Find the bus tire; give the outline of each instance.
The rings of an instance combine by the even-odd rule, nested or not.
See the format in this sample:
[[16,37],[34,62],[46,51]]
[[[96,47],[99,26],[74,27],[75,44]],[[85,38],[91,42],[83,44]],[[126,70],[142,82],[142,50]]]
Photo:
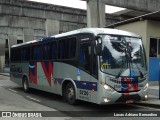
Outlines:
[[22,81],[23,85],[23,89],[25,92],[29,92],[29,83],[27,77],[23,77],[23,83]]
[[62,96],[63,102],[67,102],[66,97],[66,87],[65,85],[62,89]]
[[75,88],[73,84],[69,82],[66,86],[66,94],[65,98],[66,96],[66,101],[70,104],[75,105],[77,101],[76,100],[76,95]]

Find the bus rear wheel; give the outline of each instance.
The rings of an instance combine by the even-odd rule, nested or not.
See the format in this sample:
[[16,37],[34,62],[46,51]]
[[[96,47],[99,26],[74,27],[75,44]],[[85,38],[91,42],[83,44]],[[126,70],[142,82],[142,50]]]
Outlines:
[[27,77],[23,77],[23,89],[25,92],[29,92],[29,83]]
[[70,104],[75,105],[76,103],[76,95],[75,88],[72,83],[68,83],[66,86],[66,94],[65,98],[66,96],[66,101]]

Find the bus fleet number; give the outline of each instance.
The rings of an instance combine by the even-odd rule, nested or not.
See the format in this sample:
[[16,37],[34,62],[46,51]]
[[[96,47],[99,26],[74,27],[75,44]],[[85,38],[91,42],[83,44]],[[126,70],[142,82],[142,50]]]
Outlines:
[[88,91],[80,90],[80,94],[83,95],[88,95]]

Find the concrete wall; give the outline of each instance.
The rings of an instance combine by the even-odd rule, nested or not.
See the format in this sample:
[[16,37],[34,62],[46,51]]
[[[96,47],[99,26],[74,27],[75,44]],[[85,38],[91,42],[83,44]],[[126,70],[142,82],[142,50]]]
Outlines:
[[[24,0],[1,0],[0,5],[0,69],[2,70],[5,65],[5,40],[8,39],[9,41],[9,49],[12,45],[17,44],[17,40],[22,40],[25,42],[42,37],[47,36],[49,36],[60,33],[60,32],[64,32],[85,27],[86,27],[86,11],[82,10],[58,6],[33,2],[28,1]],[[9,53],[10,55],[10,50]]]
[[[149,41],[151,37],[158,38],[160,38],[160,22],[158,21],[148,20],[147,23],[147,36]],[[149,42],[148,41],[148,43],[149,43]]]
[[0,71],[2,71],[5,65],[5,54],[4,56],[5,48],[5,43],[2,39],[1,37],[0,39]]

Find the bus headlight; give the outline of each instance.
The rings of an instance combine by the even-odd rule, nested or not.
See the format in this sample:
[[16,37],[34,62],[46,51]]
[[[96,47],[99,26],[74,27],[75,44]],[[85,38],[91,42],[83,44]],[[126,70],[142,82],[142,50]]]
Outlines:
[[106,103],[110,101],[109,99],[105,98],[104,99],[105,104]]
[[145,95],[145,99],[149,98],[148,97],[148,95]]
[[105,84],[103,86],[105,90],[106,90],[111,93],[115,92],[114,91],[114,89],[113,89],[109,86]]
[[149,86],[149,85],[147,82],[146,84],[143,89],[144,89],[145,92],[148,88]]

